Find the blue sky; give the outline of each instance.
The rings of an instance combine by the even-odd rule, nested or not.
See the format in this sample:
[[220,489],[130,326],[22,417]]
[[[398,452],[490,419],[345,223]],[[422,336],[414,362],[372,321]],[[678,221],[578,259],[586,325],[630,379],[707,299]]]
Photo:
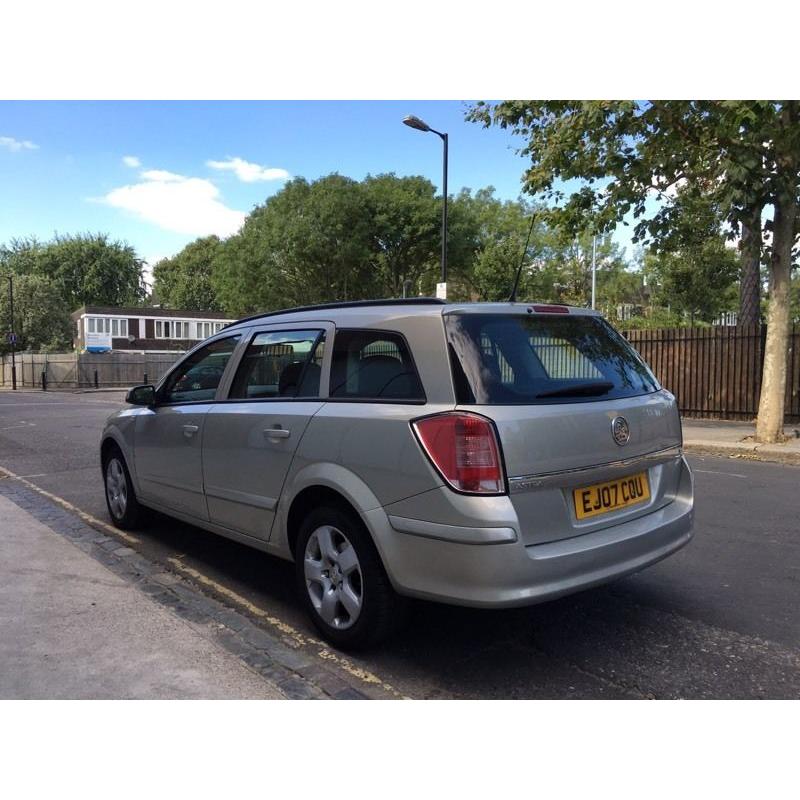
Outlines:
[[226,236],[235,230],[246,212],[280,189],[288,175],[312,179],[335,171],[357,179],[384,172],[425,175],[438,187],[441,180],[441,145],[438,137],[409,129],[400,122],[410,112],[450,135],[450,191],[494,185],[501,199],[517,198],[526,161],[514,152],[519,142],[507,132],[484,128],[464,120],[464,101],[70,102],[0,102],[0,242],[31,234],[45,240],[57,232],[101,231],[128,242],[149,262],[171,255],[198,236],[213,233]]
[[[334,171],[359,179],[370,173],[423,174],[439,186],[441,179],[441,146],[438,137],[413,131],[400,123],[405,114],[414,113],[450,135],[450,189],[494,185],[504,199],[519,195],[524,160],[516,155],[511,135],[464,122],[462,102],[409,101],[405,102],[2,102],[0,107],[0,243],[24,234],[47,238],[57,232],[102,231],[128,241],[148,260],[175,252],[198,234],[231,232],[240,216],[281,188],[285,174],[313,179]],[[229,159],[238,159],[274,172],[257,172]],[[232,169],[238,164],[246,182]],[[177,175],[195,181],[178,181]]]

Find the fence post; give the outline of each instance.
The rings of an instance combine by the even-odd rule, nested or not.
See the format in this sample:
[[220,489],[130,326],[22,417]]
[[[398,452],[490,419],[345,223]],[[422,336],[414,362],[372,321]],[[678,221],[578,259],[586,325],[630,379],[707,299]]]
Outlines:
[[99,388],[99,380],[98,371],[96,368],[94,371],[94,387],[95,389]]

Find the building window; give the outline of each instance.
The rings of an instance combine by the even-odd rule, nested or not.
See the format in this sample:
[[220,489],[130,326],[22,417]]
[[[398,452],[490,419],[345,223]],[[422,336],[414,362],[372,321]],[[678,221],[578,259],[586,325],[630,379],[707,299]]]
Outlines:
[[196,338],[200,340],[207,338],[220,331],[225,327],[226,323],[222,322],[196,322]]
[[111,333],[112,337],[128,337],[128,319],[111,319]]
[[171,320],[157,320],[155,323],[155,334],[156,338],[171,339],[191,339],[190,322]]
[[128,318],[115,318],[87,317],[87,333],[107,334],[113,337],[127,337],[128,333]]

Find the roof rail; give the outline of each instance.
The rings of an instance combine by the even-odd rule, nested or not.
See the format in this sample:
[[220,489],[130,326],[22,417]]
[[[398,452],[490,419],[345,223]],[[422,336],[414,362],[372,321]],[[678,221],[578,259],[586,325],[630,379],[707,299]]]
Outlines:
[[302,306],[276,311],[260,313],[240,319],[225,326],[227,328],[245,322],[261,319],[267,317],[301,312],[345,308],[352,308],[378,306],[413,305],[443,305],[447,302],[441,298],[427,297],[414,297],[414,298],[348,301]]

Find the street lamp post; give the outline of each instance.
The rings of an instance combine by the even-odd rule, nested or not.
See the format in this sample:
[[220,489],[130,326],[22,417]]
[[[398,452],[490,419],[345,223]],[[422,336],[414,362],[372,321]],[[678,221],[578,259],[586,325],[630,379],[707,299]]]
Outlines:
[[11,346],[12,364],[12,390],[17,390],[17,382],[15,358],[16,338],[14,319],[13,277],[11,274],[7,275],[9,286],[9,300],[10,322],[9,341]]
[[448,212],[448,134],[435,130],[417,116],[409,115],[402,120],[404,124],[416,130],[435,133],[443,141],[443,198],[441,232],[441,281],[437,288],[437,296],[446,299],[447,291],[447,234]]

